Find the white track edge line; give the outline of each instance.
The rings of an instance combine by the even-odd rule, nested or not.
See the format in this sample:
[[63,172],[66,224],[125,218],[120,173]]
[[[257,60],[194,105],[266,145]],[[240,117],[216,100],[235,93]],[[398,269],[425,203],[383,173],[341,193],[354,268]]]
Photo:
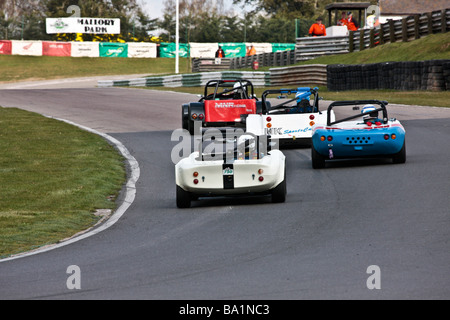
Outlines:
[[50,116],[44,115],[46,117],[62,121],[80,128],[84,130],[101,136],[112,143],[117,148],[127,161],[131,172],[129,177],[125,186],[125,195],[120,206],[115,211],[106,221],[96,228],[92,227],[81,233],[82,234],[68,239],[62,242],[46,246],[42,248],[27,252],[14,255],[4,259],[0,259],[0,263],[33,255],[45,252],[71,244],[96,234],[105,230],[115,224],[122,216],[134,201],[136,193],[136,183],[140,175],[140,169],[137,161],[120,141],[108,135],[88,127],[75,123],[71,121]]

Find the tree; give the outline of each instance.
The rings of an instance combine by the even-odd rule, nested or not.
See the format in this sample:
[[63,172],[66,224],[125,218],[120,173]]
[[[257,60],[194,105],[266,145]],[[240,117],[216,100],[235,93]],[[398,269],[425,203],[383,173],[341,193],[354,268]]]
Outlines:
[[[336,2],[346,2],[342,0],[286,0],[282,1],[276,0],[233,0],[233,4],[238,5],[245,5],[254,8],[252,12],[259,12],[264,11],[271,17],[284,18],[293,19],[291,18],[306,19],[314,19],[327,13],[325,7],[329,4]],[[370,3],[376,5],[378,1],[376,0],[369,0]],[[369,2],[366,0],[356,0],[352,2]]]
[[0,0],[0,37],[4,39],[22,39],[22,35],[24,39],[41,39],[43,27],[40,22],[44,18],[42,17],[43,7],[39,0]]

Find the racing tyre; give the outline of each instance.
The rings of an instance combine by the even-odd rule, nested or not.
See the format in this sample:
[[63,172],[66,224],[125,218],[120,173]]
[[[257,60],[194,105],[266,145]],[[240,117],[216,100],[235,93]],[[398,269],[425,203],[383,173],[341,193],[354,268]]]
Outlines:
[[320,169],[325,167],[325,157],[318,153],[312,144],[311,149],[312,167],[315,169]]
[[407,162],[406,161],[406,142],[404,142],[404,143],[401,150],[396,154],[392,157],[393,163],[398,164]]
[[272,202],[275,203],[280,203],[285,202],[287,190],[286,181],[286,173],[285,171],[283,181],[276,187],[273,189],[272,194]]
[[188,130],[188,113],[187,106],[183,105],[182,108],[182,129]]
[[194,121],[188,120],[187,121],[187,130],[189,131],[190,135],[194,135]]
[[182,189],[182,188],[177,185],[176,188],[176,203],[178,208],[189,208],[191,204],[191,197],[190,193]]

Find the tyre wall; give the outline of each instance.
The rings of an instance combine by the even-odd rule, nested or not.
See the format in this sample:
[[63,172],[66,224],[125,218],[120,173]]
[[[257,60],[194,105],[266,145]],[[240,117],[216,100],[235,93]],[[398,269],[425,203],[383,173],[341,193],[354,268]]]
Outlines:
[[331,91],[359,90],[364,89],[375,89],[412,90],[442,91],[450,89],[450,60],[430,60],[428,61],[392,62],[358,65],[327,65],[327,88]]

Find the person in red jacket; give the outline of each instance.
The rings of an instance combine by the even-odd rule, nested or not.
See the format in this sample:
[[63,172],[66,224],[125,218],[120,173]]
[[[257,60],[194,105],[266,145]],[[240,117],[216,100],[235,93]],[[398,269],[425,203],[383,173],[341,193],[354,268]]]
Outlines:
[[324,25],[322,23],[322,19],[323,18],[319,17],[316,19],[316,23],[312,24],[309,30],[309,35],[312,36],[326,36],[326,29]]
[[338,22],[338,25],[341,26],[347,26],[347,22],[346,13],[347,12],[343,11],[341,13],[341,18]]
[[219,46],[217,52],[216,50],[215,57],[218,58],[224,58],[225,56],[225,54],[221,46]]

